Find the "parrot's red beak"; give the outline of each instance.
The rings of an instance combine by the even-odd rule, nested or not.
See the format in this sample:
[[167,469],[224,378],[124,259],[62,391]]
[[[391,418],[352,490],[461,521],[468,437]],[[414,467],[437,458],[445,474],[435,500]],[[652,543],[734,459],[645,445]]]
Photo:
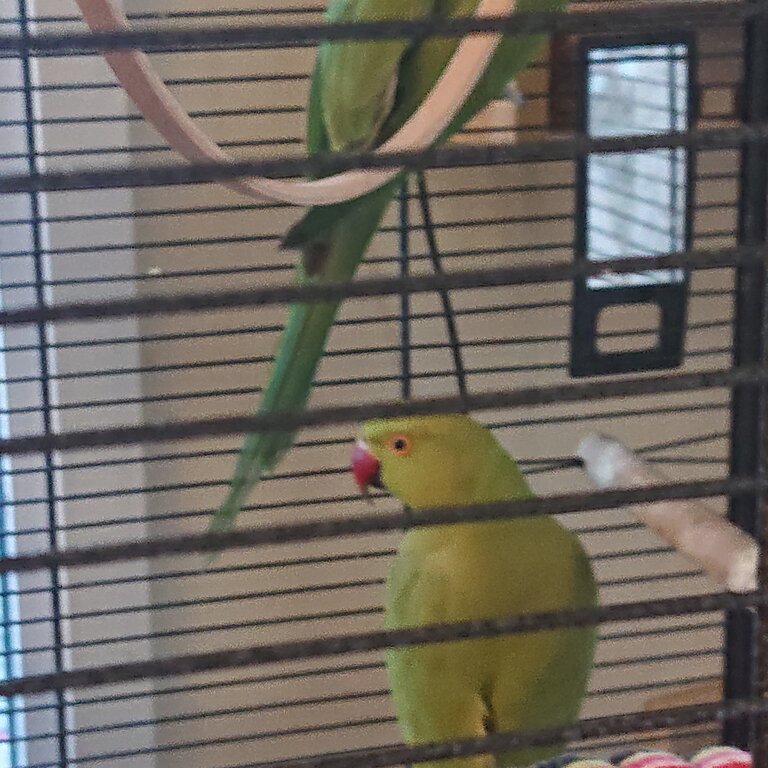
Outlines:
[[383,488],[380,476],[380,464],[378,460],[369,450],[365,442],[361,440],[357,440],[352,453],[351,466],[355,481],[363,495],[367,495],[369,487]]

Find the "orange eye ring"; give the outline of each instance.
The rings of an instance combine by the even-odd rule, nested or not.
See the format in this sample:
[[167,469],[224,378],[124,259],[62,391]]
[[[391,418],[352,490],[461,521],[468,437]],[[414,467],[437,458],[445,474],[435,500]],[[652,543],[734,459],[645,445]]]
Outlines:
[[409,437],[399,434],[391,436],[387,441],[386,446],[388,450],[397,456],[404,457],[408,456],[411,452],[412,448],[412,443]]

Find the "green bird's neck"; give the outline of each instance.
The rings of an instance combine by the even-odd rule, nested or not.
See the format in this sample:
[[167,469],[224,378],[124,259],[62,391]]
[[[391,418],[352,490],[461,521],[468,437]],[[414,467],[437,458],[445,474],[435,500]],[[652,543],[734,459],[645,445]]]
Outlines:
[[[499,536],[525,537],[543,535],[560,525],[552,518],[545,515],[526,518],[507,519],[429,526],[411,529],[408,536],[430,547],[459,542],[469,545],[474,541],[484,544],[491,538]],[[478,480],[466,497],[457,497],[451,506],[466,506],[532,498],[534,495],[516,463],[501,449],[493,456],[486,460],[485,471],[477,475]]]
[[465,523],[428,526],[410,529],[406,535],[409,545],[416,547],[423,551],[431,551],[453,547],[457,547],[464,552],[476,551],[480,553],[485,552],[502,542],[509,546],[516,543],[551,540],[562,535],[563,527],[551,516],[537,516],[530,518],[484,521]]

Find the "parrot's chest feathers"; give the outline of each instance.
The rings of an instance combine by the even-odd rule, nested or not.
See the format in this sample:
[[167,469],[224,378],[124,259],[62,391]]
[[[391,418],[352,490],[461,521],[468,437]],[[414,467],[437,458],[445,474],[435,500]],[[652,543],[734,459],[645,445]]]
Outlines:
[[536,611],[555,610],[568,604],[571,599],[576,557],[581,552],[577,539],[550,518],[441,526],[412,530],[406,536],[390,580],[396,592],[399,584],[404,600],[421,595],[417,600],[427,599],[439,613],[467,619],[488,617],[529,610],[534,606]]

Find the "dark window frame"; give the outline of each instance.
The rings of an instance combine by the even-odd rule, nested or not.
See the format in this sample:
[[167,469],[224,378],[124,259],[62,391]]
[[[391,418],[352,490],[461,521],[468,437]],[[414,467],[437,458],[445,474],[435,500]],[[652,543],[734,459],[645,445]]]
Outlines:
[[[679,282],[591,289],[587,278],[577,277],[573,284],[570,372],[573,377],[580,377],[676,368],[683,363],[689,280],[688,270],[683,270],[683,278]],[[692,130],[696,123],[698,114],[697,56],[696,35],[692,32],[672,30],[653,33],[614,37],[586,35],[568,43],[575,56],[576,77],[570,81],[577,90],[575,119],[577,129],[586,135],[589,127],[588,71],[590,51],[597,48],[623,48],[659,45],[682,45],[686,47],[688,64],[687,130]],[[650,304],[659,308],[660,316],[656,345],[646,349],[604,352],[599,349],[598,323],[601,314],[607,307]],[[588,156],[576,160],[576,188],[574,249],[577,262],[587,263]],[[684,249],[689,251],[693,238],[693,214],[695,203],[695,152],[687,149],[686,194],[684,222]]]

